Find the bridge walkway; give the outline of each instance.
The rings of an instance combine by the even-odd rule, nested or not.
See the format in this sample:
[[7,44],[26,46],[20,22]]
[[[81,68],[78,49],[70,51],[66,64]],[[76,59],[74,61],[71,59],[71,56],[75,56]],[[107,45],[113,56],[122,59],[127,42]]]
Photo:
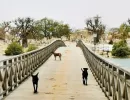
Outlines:
[[54,60],[54,56],[51,56],[35,73],[39,72],[39,82],[38,93],[34,95],[33,91],[32,78],[30,77],[24,82],[15,90],[7,96],[4,100],[107,100],[107,99],[94,78],[90,70],[91,69],[88,69],[88,85],[86,86],[82,84],[82,75],[81,68],[85,67],[89,68],[81,49],[80,48],[75,46],[77,44],[73,43],[66,43],[67,47],[61,47],[56,50],[56,52],[61,52],[62,54],[62,58],[61,62],[57,57],[57,60]]

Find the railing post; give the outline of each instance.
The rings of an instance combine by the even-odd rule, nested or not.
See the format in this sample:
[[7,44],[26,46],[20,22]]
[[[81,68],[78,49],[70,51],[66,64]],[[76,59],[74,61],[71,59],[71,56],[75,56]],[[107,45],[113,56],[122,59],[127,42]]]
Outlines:
[[111,87],[112,81],[111,83],[112,71],[111,73],[112,69],[112,66],[110,65],[108,65],[108,96],[112,96],[112,92]]
[[23,68],[22,63],[22,57],[20,57],[22,56],[18,57],[18,65],[19,69],[18,71],[18,75],[19,85],[21,83],[22,77],[22,72]]
[[14,89],[13,85],[14,81],[13,83],[13,77],[14,73],[12,65],[14,64],[12,64],[12,60],[13,59],[9,60],[9,74],[10,72],[9,77],[8,85],[10,89],[8,90],[11,91]]
[[0,61],[0,68],[1,66],[0,71],[0,100],[4,97],[2,96],[7,96],[9,92],[13,90],[19,85],[29,76],[49,58],[51,54],[51,51],[55,50],[58,47],[65,45],[63,41],[58,40],[54,42],[48,46],[45,47],[40,49],[23,54],[15,56],[16,57],[12,57],[3,61]]
[[7,65],[7,61],[4,61],[3,63],[4,67],[3,71],[4,77],[2,85],[3,91],[4,92],[3,96],[6,96],[8,93],[8,89],[7,91],[8,87],[8,78],[9,74],[8,76]]
[[113,100],[130,100],[130,72],[127,72],[127,71],[120,68],[120,66],[115,66],[117,65],[112,64],[105,60],[101,57],[97,55],[90,49],[85,46],[82,41],[79,41],[78,44],[79,48],[80,46],[83,51],[86,59],[86,61],[87,61],[92,72],[94,76],[98,82],[103,91],[108,98],[108,99]]
[[14,80],[15,86],[13,87],[17,87],[18,85],[18,69],[17,62],[17,58],[15,58],[14,61]]

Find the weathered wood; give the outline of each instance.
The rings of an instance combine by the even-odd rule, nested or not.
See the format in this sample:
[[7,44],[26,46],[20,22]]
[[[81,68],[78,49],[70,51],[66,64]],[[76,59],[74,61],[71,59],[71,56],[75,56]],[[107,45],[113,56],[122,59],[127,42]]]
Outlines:
[[[58,52],[62,53],[62,58],[61,62],[60,60],[55,61],[54,57],[52,55],[35,73],[39,72],[39,76],[38,74],[39,80],[38,93],[36,94],[33,93],[32,77],[31,77],[27,80],[8,96],[4,99],[7,100],[109,100],[105,96],[98,84],[94,78],[90,70],[88,65],[85,60],[84,56],[80,48],[75,47],[75,43],[69,43],[71,44],[66,44],[70,46],[68,47],[64,47],[58,48],[56,52]],[[88,85],[83,85],[82,80],[82,73],[81,68],[88,68]]]
[[[9,92],[10,92],[16,88],[18,86],[27,78],[39,67],[40,67],[41,63],[42,65],[46,59],[47,60],[51,53],[53,51],[57,48],[63,46],[65,46],[64,42],[59,40],[54,41],[51,45],[50,43],[50,45],[40,49],[26,53],[20,55],[7,59],[0,61],[0,84],[1,82],[0,89],[0,98],[3,98],[3,96],[7,96]],[[43,57],[40,56],[42,55]],[[41,59],[42,57],[42,61]]]
[[[79,41],[78,44],[81,48],[83,51],[85,55],[85,57],[89,64],[91,68],[96,80],[101,80],[97,82],[101,84],[99,84],[106,95],[109,99],[116,100],[130,100],[130,72],[127,71],[123,69],[119,66],[113,64],[105,60],[99,56],[94,53],[88,48],[86,46],[82,41]],[[99,66],[101,70],[97,70],[97,64],[101,62],[103,63]],[[99,73],[101,74],[98,74]]]

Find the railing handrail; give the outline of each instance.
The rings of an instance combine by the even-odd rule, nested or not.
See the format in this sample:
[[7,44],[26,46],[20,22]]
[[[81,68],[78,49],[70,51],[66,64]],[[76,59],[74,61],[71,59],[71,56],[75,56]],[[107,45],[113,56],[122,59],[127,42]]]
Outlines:
[[127,71],[121,68],[119,67],[121,66],[116,66],[115,64],[111,64],[111,63],[105,60],[98,55],[94,54],[91,50],[87,48],[81,40],[79,40],[77,45],[82,49],[87,62],[88,62],[88,64],[95,78],[102,90],[108,98],[110,100],[130,100],[130,72]]
[[[103,61],[109,64],[110,65],[114,66],[121,70],[122,70],[126,73],[130,75],[130,72],[122,68],[124,66],[118,65],[117,65],[105,59],[104,59],[99,55],[95,53],[89,48],[87,48],[91,53],[99,58]],[[86,46],[84,42],[82,41],[84,46]]]
[[8,95],[8,93],[12,91],[18,86],[27,78],[39,67],[52,55],[52,51],[55,51],[58,47],[65,46],[65,43],[64,42],[60,40],[57,40],[55,41],[49,45],[45,47],[29,52],[12,57],[4,60],[0,61],[1,66],[0,67],[0,99],[4,98],[3,97]]
[[[56,42],[57,41],[62,41],[60,40],[56,40],[54,41],[50,44],[45,46],[46,47],[36,49],[36,50],[31,51],[20,54],[19,55],[11,56],[8,58],[6,58],[2,60],[0,60],[0,63],[4,61],[16,58],[22,56],[30,54],[38,51],[43,49]],[[8,56],[7,55],[7,57],[8,57]]]

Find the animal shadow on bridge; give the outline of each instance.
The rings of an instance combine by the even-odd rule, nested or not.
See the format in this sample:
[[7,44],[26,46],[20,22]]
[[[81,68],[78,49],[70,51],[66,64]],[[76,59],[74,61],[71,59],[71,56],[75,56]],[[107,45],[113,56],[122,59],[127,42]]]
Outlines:
[[82,69],[81,67],[82,75],[82,80],[84,85],[88,85],[87,84],[88,72],[88,70],[87,72],[88,68],[84,68]]
[[52,53],[54,56],[56,61],[56,57],[58,56],[61,61],[61,55],[62,57],[61,53],[57,53],[53,52]]
[[34,91],[34,93],[39,93],[37,92],[38,86],[38,80],[39,80],[38,76],[39,72],[35,75],[32,75],[32,80]]

